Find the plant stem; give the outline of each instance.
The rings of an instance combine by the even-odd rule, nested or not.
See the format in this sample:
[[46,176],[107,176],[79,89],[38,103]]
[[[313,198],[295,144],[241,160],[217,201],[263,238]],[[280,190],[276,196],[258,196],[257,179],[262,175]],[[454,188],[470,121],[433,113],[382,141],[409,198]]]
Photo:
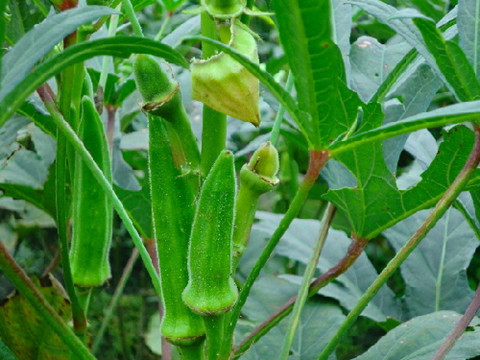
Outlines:
[[[64,135],[66,139],[78,153],[99,183],[99,184],[113,205],[128,232],[132,238],[133,242],[139,251],[139,254],[150,277],[157,295],[161,297],[161,290],[159,277],[155,269],[148,253],[144,245],[140,236],[134,226],[132,221],[129,216],[122,203],[114,191],[111,184],[105,177],[100,169],[69,124],[68,125],[58,112],[52,111],[52,119],[59,131]],[[51,103],[46,105],[51,111]]]
[[[227,124],[226,115],[216,111],[205,105],[203,106],[202,127],[202,142],[201,165],[201,173],[203,178],[206,177],[210,169],[220,153],[226,147]],[[215,23],[205,11],[201,15],[201,29],[202,35],[213,39],[217,38]],[[209,44],[203,41],[202,46],[203,58],[206,59],[214,55],[215,49]]]
[[[353,238],[353,241],[344,257],[333,267],[313,281],[310,285],[308,296],[312,296],[316,294],[319,289],[323,287],[343,273],[353,264],[363,251],[369,239],[359,238]],[[274,313],[247,336],[239,345],[235,350],[234,360],[238,358],[271,329],[279,323],[284,318],[289,315],[292,310],[297,297],[298,296],[293,296]]]
[[[106,83],[108,75],[109,67],[108,61],[109,61],[108,57],[104,57],[103,59],[102,68],[98,85],[97,90],[98,91],[102,88],[102,92],[105,88]],[[111,16],[111,18],[108,30],[108,37],[114,37],[116,33],[119,19],[119,15],[116,14]],[[121,9],[121,5],[118,5],[116,9],[116,10],[120,11]]]
[[438,350],[435,354],[432,360],[443,360],[448,353],[453,347],[457,341],[465,331],[468,326],[476,314],[480,307],[480,284],[479,284],[475,293],[474,297],[463,315],[452,331]]
[[70,349],[72,353],[76,355],[81,359],[96,359],[89,351],[80,339],[74,334],[70,328],[48,302],[40,292],[32,281],[14,259],[13,259],[4,246],[0,241],[0,268],[19,292],[36,311],[37,315],[49,326]]
[[468,212],[467,210],[460,201],[456,200],[453,204],[453,207],[457,209],[464,217],[467,222],[468,223],[475,234],[476,238],[480,240],[480,230],[475,221],[472,217]]
[[332,221],[336,211],[336,207],[329,203],[324,218],[323,225],[321,230],[315,247],[304,274],[302,281],[293,309],[293,314],[290,320],[288,331],[285,338],[280,358],[281,359],[287,360],[289,356],[291,346],[293,342],[296,330],[300,320],[301,312],[308,296],[310,283],[313,276],[322,250]]
[[[270,142],[274,145],[276,145],[280,131],[281,125],[286,108],[281,104],[280,103],[279,107],[270,136]],[[293,73],[291,71],[288,75],[287,80],[285,87],[285,90],[290,93],[294,83]]]
[[475,143],[471,153],[464,166],[453,182],[436,205],[424,222],[413,235],[388,264],[362,296],[355,307],[351,310],[347,317],[320,355],[318,360],[326,360],[336,347],[341,338],[352,325],[378,291],[386,282],[391,275],[392,275],[443,215],[465,186],[475,170],[480,160],[480,128],[476,125],[475,132]]
[[170,23],[172,18],[172,14],[170,13],[169,12],[166,18],[163,22],[159,31],[155,37],[154,40],[159,41],[164,37],[164,34],[167,27]]
[[[56,190],[55,195],[57,232],[60,250],[60,256],[62,265],[65,287],[71,302],[72,314],[74,331],[81,339],[85,340],[85,336],[87,325],[84,311],[78,299],[73,281],[69,258],[67,223],[68,215],[66,193],[66,179],[67,175],[66,160],[66,152],[67,146],[65,137],[61,133],[57,131],[57,153],[55,179],[55,186]],[[37,91],[40,97],[45,104],[52,116],[61,116],[50,91],[44,84]]]
[[125,14],[129,20],[132,26],[133,31],[136,36],[143,37],[144,35],[140,24],[136,16],[134,9],[130,0],[123,0],[123,7]]
[[218,360],[224,340],[224,326],[226,317],[225,314],[218,314],[220,315],[204,316],[203,318],[205,326],[206,336],[206,360]]
[[306,200],[310,190],[318,177],[321,170],[328,160],[329,156],[328,151],[314,150],[310,150],[310,154],[309,167],[304,179],[297,192],[291,204],[274,233],[265,247],[249,275],[241,291],[237,302],[233,308],[229,320],[229,324],[226,328],[226,340],[232,339],[234,329],[240,315],[241,309],[245,303],[251,288],[279,241],[286,231],[291,223],[297,215]]
[[[250,16],[246,14],[242,14],[241,18],[241,22],[245,24],[245,25],[249,25],[251,17]],[[254,4],[254,0],[247,0],[246,4],[246,8],[251,9],[252,9]]]
[[123,293],[126,283],[130,276],[139,254],[138,249],[134,248],[124,268],[120,279],[115,290],[110,303],[105,313],[105,316],[102,323],[100,328],[94,340],[92,347],[92,353],[95,354],[98,350],[103,338],[105,331],[109,324],[114,314],[117,305],[120,298]]

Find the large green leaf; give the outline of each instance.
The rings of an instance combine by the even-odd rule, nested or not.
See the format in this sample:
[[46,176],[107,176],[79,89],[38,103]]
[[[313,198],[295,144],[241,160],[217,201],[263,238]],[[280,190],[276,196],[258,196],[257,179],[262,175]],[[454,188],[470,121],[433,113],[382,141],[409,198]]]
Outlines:
[[[469,286],[466,274],[466,270],[472,258],[479,243],[464,217],[455,209],[451,208],[445,214],[401,266],[401,272],[406,284],[406,292],[403,299],[410,317],[422,315],[441,310],[451,310],[463,313],[473,297],[474,293]],[[421,225],[430,212],[426,210],[417,213],[384,232],[386,236],[397,252]]]
[[473,121],[479,118],[480,114],[480,101],[473,101],[471,102],[465,102],[448,106],[431,111],[414,115],[397,122],[389,123],[380,127],[369,130],[361,131],[357,134],[346,140],[337,142],[331,145],[329,149],[333,157],[351,149],[373,142],[380,141],[396,136],[426,128],[440,127],[445,125]]
[[466,56],[458,45],[453,41],[449,41],[445,40],[440,30],[436,27],[434,23],[428,20],[421,18],[416,18],[415,22],[422,35],[428,49],[433,56],[437,67],[456,95],[459,100],[464,101],[470,101],[480,99],[480,85],[475,75],[475,73]]
[[458,0],[458,9],[457,24],[459,36],[459,42],[461,47],[469,60],[478,79],[480,79],[480,4],[480,0]]
[[[319,294],[336,299],[346,310],[351,310],[356,304],[364,292],[376,278],[378,274],[366,255],[363,252],[349,270],[335,279],[336,280],[320,290]],[[295,219],[277,246],[276,253],[288,258],[305,264],[309,261],[316,237],[320,230],[320,221],[314,220]],[[317,267],[322,274],[336,265],[346,254],[352,240],[347,237],[343,231],[330,229]],[[387,287],[383,287],[364,311],[362,315],[379,322],[385,321],[387,317],[401,318],[400,306],[395,299],[395,294]],[[259,221],[252,226],[254,230],[270,234],[274,231],[281,219],[281,215],[258,211],[256,215]],[[301,282],[301,276],[282,275],[282,277],[297,284]]]
[[[319,354],[344,318],[341,309],[336,305],[314,300],[309,300],[303,309],[298,329],[291,349],[293,354],[289,359],[302,360],[315,360]],[[242,340],[242,336],[253,329],[257,325],[271,314],[282,304],[297,292],[297,286],[273,276],[267,276],[260,279],[253,287],[249,297],[242,311],[249,320],[239,322],[236,339]],[[282,348],[278,345],[282,342],[289,323],[285,319],[256,343],[241,359],[248,360],[278,359]]]
[[445,134],[445,138],[439,149],[437,156],[430,166],[422,175],[422,181],[412,188],[404,191],[399,190],[396,184],[395,178],[385,165],[381,143],[370,143],[356,149],[350,153],[343,154],[337,158],[355,175],[358,185],[354,188],[345,188],[329,191],[324,197],[336,205],[346,222],[340,225],[347,231],[351,231],[359,237],[371,238],[400,221],[420,210],[433,206],[452,182],[460,171],[469,155],[473,145],[473,132],[464,126],[459,126]]
[[[450,311],[441,311],[431,314],[417,317],[395,328],[382,338],[364,354],[354,359],[356,360],[430,360],[441,345],[454,326],[460,319],[461,315]],[[445,359],[450,360],[468,359],[480,355],[480,349],[478,345],[480,341],[480,331],[477,330],[464,333],[457,342]]]
[[338,47],[334,42],[330,24],[330,1],[326,0],[280,0],[272,3],[277,18],[280,38],[294,76],[299,106],[302,110],[310,114],[311,118],[300,119],[310,146],[316,149],[325,148],[341,134],[347,131],[355,120],[357,113],[357,109],[361,104],[357,94],[347,88],[342,56]]
[[0,127],[4,123],[7,118],[16,110],[31,93],[47,80],[67,67],[71,65],[99,55],[106,55],[122,57],[127,57],[131,55],[140,53],[153,55],[163,58],[168,62],[188,68],[189,64],[180,53],[165,45],[150,39],[125,36],[119,36],[117,37],[88,41],[70,47],[61,53],[49,59],[37,67],[24,78],[8,93],[4,93],[3,97],[0,97]]
[[110,15],[116,13],[112,8],[101,6],[86,6],[65,11],[61,13],[50,16],[43,22],[37,25],[20,39],[16,45],[4,55],[1,77],[2,88],[0,90],[0,99],[3,99],[8,93],[12,91],[19,82],[23,80],[26,75],[37,61],[50,51],[52,47],[62,40],[66,36],[74,31],[81,25],[92,21],[106,15]]

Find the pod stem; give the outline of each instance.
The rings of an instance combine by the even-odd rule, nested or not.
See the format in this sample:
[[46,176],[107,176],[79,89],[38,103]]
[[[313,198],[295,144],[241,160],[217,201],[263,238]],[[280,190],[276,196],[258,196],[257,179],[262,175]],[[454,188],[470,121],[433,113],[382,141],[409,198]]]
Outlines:
[[203,342],[202,342],[189,346],[178,346],[177,349],[179,353],[182,360],[205,360],[205,354],[204,349]]
[[234,273],[247,245],[256,210],[259,197],[258,193],[254,192],[247,186],[240,186],[237,196],[235,214],[235,220],[233,238],[233,263],[232,268]]
[[347,317],[319,356],[318,360],[326,360],[335,349],[340,340],[343,336],[353,324],[372,299],[391,276],[418,245],[443,215],[457,197],[468,182],[480,162],[480,127],[475,124],[475,143],[471,153],[464,166],[460,172],[426,219],[413,235],[390,261],[362,296],[355,307],[351,310]]
[[220,315],[204,316],[203,318],[205,326],[206,334],[206,360],[215,360],[219,359],[224,341],[225,318],[226,320],[225,314],[218,314]]

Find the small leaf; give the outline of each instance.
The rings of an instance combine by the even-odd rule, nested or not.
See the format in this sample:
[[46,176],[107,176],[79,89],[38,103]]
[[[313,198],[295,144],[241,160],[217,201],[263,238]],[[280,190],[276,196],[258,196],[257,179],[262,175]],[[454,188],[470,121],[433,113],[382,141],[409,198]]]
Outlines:
[[480,4],[480,0],[458,0],[458,9],[457,24],[459,36],[459,42],[477,77],[480,81],[480,38],[478,35],[480,31],[480,18],[479,14]]
[[[19,293],[15,293],[1,303],[0,310],[0,336],[5,343],[14,353],[20,359],[51,359],[52,354],[55,354],[55,359],[62,360],[70,359],[70,352],[68,348],[50,328],[45,326],[44,322],[36,315],[36,311]],[[39,290],[49,303],[65,321],[70,320],[71,314],[69,302],[63,289],[58,281],[52,277],[48,280],[43,280],[33,279]]]

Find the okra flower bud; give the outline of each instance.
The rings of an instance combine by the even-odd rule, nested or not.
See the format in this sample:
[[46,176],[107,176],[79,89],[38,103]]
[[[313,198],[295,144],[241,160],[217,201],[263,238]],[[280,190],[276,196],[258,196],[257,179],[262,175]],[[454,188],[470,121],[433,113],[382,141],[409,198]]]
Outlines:
[[205,315],[214,315],[226,312],[234,305],[238,295],[238,291],[231,276],[232,270],[232,237],[234,216],[235,194],[236,190],[233,155],[230,151],[225,151],[220,154],[206,178],[202,188],[195,215],[190,241],[188,261],[189,277],[189,282],[183,293],[183,300],[193,311]]
[[[243,121],[249,122],[256,126],[260,125],[259,102],[259,80],[240,64],[227,54],[222,52],[205,60],[195,60],[192,66],[192,95],[193,99],[200,101],[217,111],[226,114]],[[232,21],[232,25],[224,24],[218,26],[218,33],[221,40],[257,64],[258,58],[256,41],[249,31],[237,21]]]
[[234,251],[234,270],[244,252],[249,239],[251,229],[259,197],[263,194],[271,190],[278,184],[279,180],[276,175],[279,168],[279,163],[278,152],[270,142],[266,142],[257,149],[252,156],[248,164],[245,164],[240,171],[240,187],[236,203],[236,212],[233,241]]

